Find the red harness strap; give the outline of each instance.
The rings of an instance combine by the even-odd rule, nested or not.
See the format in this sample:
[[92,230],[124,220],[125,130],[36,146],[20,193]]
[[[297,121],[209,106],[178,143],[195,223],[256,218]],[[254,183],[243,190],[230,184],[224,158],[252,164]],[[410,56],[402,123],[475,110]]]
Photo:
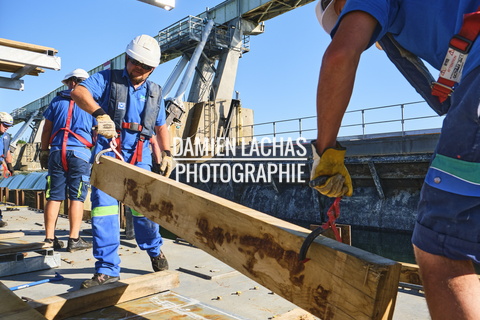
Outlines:
[[329,220],[322,225],[322,228],[326,230],[327,229],[331,228],[334,233],[335,237],[337,241],[342,242],[342,240],[338,230],[335,223],[336,219],[340,216],[340,203],[341,197],[337,197],[329,209],[327,213]]
[[470,13],[464,15],[463,24],[458,34],[454,35],[450,41],[449,48],[442,66],[438,80],[432,84],[432,95],[437,96],[442,104],[453,91],[454,85],[460,81],[462,70],[469,52],[473,44],[480,32],[480,11]]
[[[142,162],[143,147],[146,137],[142,135],[140,135],[139,139],[135,147],[135,150],[133,155],[132,158],[129,163],[134,165],[138,162]],[[142,124],[134,123],[135,122],[130,123],[122,122],[122,128],[124,129],[128,129],[133,131],[140,132],[143,128]],[[119,132],[118,131],[117,145],[117,149],[120,153],[121,151],[121,144],[120,137],[121,133]]]
[[59,131],[64,131],[64,134],[62,144],[61,155],[62,165],[65,171],[68,171],[68,167],[66,155],[67,148],[68,136],[70,134],[72,135],[81,142],[88,148],[90,148],[94,145],[83,137],[77,134],[70,129],[74,106],[74,101],[70,100],[65,127],[61,128],[52,135],[49,143],[51,144],[54,138]]

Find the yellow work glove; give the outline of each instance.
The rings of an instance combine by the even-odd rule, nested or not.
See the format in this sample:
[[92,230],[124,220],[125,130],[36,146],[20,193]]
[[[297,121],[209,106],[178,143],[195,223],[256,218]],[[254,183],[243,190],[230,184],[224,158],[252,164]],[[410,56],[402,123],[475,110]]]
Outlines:
[[49,149],[45,149],[47,150],[42,150],[41,149],[39,158],[40,164],[42,169],[48,169],[48,164],[49,156],[50,152]]
[[336,148],[327,148],[320,157],[318,154],[313,140],[312,144],[313,164],[310,180],[312,181],[320,177],[326,176],[329,177],[323,184],[313,187],[322,194],[331,197],[352,196],[353,192],[352,180],[348,171],[344,164],[344,160],[346,149],[337,144]]
[[162,151],[162,159],[160,165],[160,174],[161,174],[166,177],[169,177],[174,167],[173,163],[173,159],[169,150],[164,150],[166,151]]
[[[109,139],[114,137],[117,135],[114,122],[111,119],[109,115],[104,112],[100,107],[99,109],[95,111],[92,115],[96,117],[97,123],[97,130],[98,134],[102,135],[106,138]],[[98,113],[98,115],[95,114]]]

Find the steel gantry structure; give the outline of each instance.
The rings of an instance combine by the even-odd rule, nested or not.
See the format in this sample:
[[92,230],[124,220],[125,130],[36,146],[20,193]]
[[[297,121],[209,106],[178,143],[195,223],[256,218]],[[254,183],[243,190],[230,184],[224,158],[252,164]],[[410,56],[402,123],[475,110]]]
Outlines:
[[[232,99],[239,58],[245,53],[249,51],[248,40],[251,35],[257,35],[264,32],[264,21],[268,20],[314,1],[315,0],[227,0],[195,16],[189,16],[160,31],[156,37],[162,49],[162,63],[181,57],[164,87],[164,96],[167,102],[167,111],[174,120],[178,120],[184,111],[182,105],[187,84],[191,82],[190,89],[186,102],[214,101],[220,99]],[[42,97],[22,107],[15,109],[12,113],[15,123],[25,122],[12,140],[12,144],[16,142],[23,133],[30,127],[33,131],[29,142],[34,142],[42,121],[41,112],[55,96],[59,91],[64,90],[66,86],[61,86]],[[108,68],[123,68],[125,61],[125,53],[119,55],[89,71],[89,75]],[[167,95],[184,72],[179,88],[173,97],[167,98]],[[228,109],[223,111],[228,114]]]

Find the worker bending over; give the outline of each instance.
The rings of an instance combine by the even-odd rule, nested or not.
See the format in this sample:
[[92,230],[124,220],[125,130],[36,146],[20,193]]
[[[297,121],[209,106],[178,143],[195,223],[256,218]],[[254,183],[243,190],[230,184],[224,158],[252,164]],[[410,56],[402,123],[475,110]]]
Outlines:
[[45,230],[45,242],[52,243],[55,251],[64,247],[64,243],[55,236],[55,229],[61,204],[68,196],[69,201],[68,212],[70,229],[67,245],[67,251],[72,252],[79,250],[91,248],[93,245],[80,237],[80,230],[84,209],[84,202],[87,196],[90,179],[92,136],[92,129],[96,124],[95,118],[77,106],[71,98],[70,94],[72,89],[90,76],[84,69],[76,69],[66,75],[62,82],[69,89],[59,92],[51,102],[43,114],[45,119],[41,139],[40,163],[42,168],[48,169],[46,197],[47,201],[44,212]]
[[[98,72],[85,81],[72,92],[72,97],[79,106],[97,118],[99,135],[94,154],[110,147],[109,139],[114,138],[125,161],[141,168],[151,170],[152,161],[149,146],[149,139],[155,134],[162,153],[161,170],[168,177],[172,169],[172,159],[170,151],[170,139],[165,120],[166,115],[161,92],[161,87],[147,79],[160,62],[161,51],[157,41],[148,35],[141,35],[133,39],[126,48],[126,61],[124,70],[106,70]],[[82,287],[85,288],[118,281],[120,273],[118,250],[120,239],[119,212],[118,201],[96,188],[92,186],[92,210],[93,254],[97,260],[95,264],[96,272],[92,279],[83,282]],[[161,250],[163,242],[158,225],[132,209],[136,241],[140,248],[147,251],[154,271],[168,270],[168,262]],[[112,151],[105,155],[116,156]]]
[[[439,114],[446,114],[441,134],[421,192],[417,219],[412,239],[417,262],[419,266],[430,314],[433,319],[480,319],[480,282],[475,272],[473,263],[480,263],[480,136],[479,132],[480,104],[480,40],[475,40],[480,30],[479,0],[332,0],[321,0],[316,7],[317,15],[322,26],[333,38],[324,54],[318,83],[317,104],[318,138],[313,144],[314,160],[312,179],[322,176],[331,176],[325,183],[317,188],[321,193],[331,197],[350,196],[353,192],[351,179],[344,165],[344,149],[335,141],[353,90],[355,76],[361,54],[377,41],[391,60],[435,111]],[[429,73],[422,60],[441,71],[437,82]]]

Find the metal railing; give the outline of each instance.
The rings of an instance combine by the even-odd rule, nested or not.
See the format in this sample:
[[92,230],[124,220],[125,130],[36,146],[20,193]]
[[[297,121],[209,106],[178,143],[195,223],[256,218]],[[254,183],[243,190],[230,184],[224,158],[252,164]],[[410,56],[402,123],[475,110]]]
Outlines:
[[[350,137],[358,139],[365,139],[371,136],[392,134],[404,136],[413,132],[418,133],[437,132],[441,125],[443,118],[439,116],[429,107],[425,101],[419,101],[406,103],[375,107],[349,111],[345,113],[339,133],[339,137]],[[276,138],[291,138],[293,139],[301,137],[309,139],[316,138],[316,116],[308,116],[306,117],[296,118],[241,126],[245,132],[252,132],[251,136],[243,136],[247,139]],[[235,132],[240,127],[233,127],[231,133]]]

